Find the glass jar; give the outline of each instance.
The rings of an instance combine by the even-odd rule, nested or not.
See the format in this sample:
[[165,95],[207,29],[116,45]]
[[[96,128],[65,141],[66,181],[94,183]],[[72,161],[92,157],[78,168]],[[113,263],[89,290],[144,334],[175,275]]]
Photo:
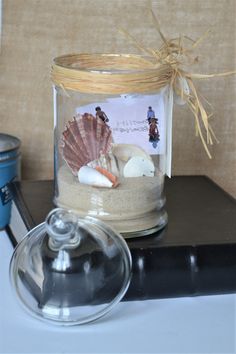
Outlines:
[[148,235],[153,233],[166,225],[167,221],[167,214],[165,210],[165,198],[163,193],[164,177],[169,170],[170,148],[169,136],[171,131],[171,126],[173,99],[171,87],[167,85],[163,87],[159,84],[160,78],[156,84],[156,72],[155,65],[142,56],[126,55],[79,54],[59,57],[55,59],[52,71],[52,80],[54,84],[55,181],[55,194],[54,201],[57,206],[73,210],[81,215],[87,215],[95,217],[107,223],[125,237],[132,237]]

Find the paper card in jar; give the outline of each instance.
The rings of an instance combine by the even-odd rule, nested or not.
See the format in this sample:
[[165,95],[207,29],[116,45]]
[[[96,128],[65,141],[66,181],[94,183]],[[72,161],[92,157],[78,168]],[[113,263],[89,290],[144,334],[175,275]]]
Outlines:
[[81,114],[88,113],[102,119],[111,127],[113,135],[113,139],[115,143],[135,144],[140,146],[147,152],[152,155],[157,154],[166,154],[167,142],[166,134],[168,111],[167,96],[167,90],[161,90],[158,94],[150,95],[121,95],[117,97],[109,98],[103,101],[81,106],[76,108],[76,112]]

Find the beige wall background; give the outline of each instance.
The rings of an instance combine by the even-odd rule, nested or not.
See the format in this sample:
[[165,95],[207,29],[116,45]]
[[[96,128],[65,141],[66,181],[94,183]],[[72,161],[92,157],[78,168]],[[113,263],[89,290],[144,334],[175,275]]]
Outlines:
[[[52,59],[61,54],[77,52],[138,52],[116,29],[122,27],[126,29],[146,46],[158,48],[162,42],[153,26],[147,10],[148,1],[143,0],[3,0],[3,22],[2,45],[0,59],[0,131],[18,136],[22,140],[23,166],[23,179],[47,179],[53,177],[53,109],[50,70]],[[173,142],[173,175],[206,174],[227,191],[236,197],[236,128],[235,77],[229,78],[215,78],[197,83],[201,93],[211,103],[214,113],[212,124],[220,142],[212,147],[213,159],[209,160],[205,153],[200,141],[195,137],[193,117],[187,107],[174,107]],[[182,33],[196,39],[209,28],[213,31],[198,49],[199,64],[193,71],[204,73],[224,72],[236,68],[236,0],[156,0],[152,2],[154,10],[159,19],[163,32],[171,38]]]

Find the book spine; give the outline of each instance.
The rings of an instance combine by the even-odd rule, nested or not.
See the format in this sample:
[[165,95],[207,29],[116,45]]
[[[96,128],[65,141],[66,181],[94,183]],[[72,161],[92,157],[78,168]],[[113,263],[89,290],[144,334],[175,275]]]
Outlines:
[[29,230],[36,226],[32,217],[27,207],[20,189],[20,182],[17,181],[10,183],[9,188],[11,193],[14,201],[23,221],[25,225],[27,230]]
[[236,244],[220,245],[212,245],[173,247],[144,249],[140,250],[136,249],[131,250],[133,262],[133,277],[129,288],[125,296],[124,300],[141,300],[163,298],[191,296],[208,295],[230,293],[236,292],[236,281],[235,277],[236,267]]

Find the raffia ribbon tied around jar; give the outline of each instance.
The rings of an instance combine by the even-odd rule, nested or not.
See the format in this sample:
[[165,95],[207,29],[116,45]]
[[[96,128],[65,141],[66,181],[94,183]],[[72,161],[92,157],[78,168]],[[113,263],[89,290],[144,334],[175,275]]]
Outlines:
[[[194,79],[201,79],[232,75],[236,73],[236,71],[206,75],[202,74],[189,73],[185,68],[195,63],[198,59],[193,53],[195,49],[209,33],[208,31],[196,41],[185,36],[171,39],[167,39],[163,34],[160,29],[159,23],[152,10],[150,10],[155,27],[160,35],[163,43],[159,50],[144,47],[132,36],[127,31],[121,30],[124,35],[132,41],[135,46],[143,53],[142,55],[126,54],[74,54],[57,57],[54,61],[51,74],[53,83],[63,89],[68,95],[67,90],[79,91],[86,93],[119,95],[125,93],[150,93],[158,91],[168,85],[172,88],[174,92],[185,104],[185,101],[195,117],[195,121],[196,135],[200,137],[202,143],[209,158],[212,158],[208,146],[213,144],[213,140],[218,141],[209,122],[212,113],[208,113],[204,107],[194,84]],[[189,49],[183,45],[186,41],[191,43]]]

